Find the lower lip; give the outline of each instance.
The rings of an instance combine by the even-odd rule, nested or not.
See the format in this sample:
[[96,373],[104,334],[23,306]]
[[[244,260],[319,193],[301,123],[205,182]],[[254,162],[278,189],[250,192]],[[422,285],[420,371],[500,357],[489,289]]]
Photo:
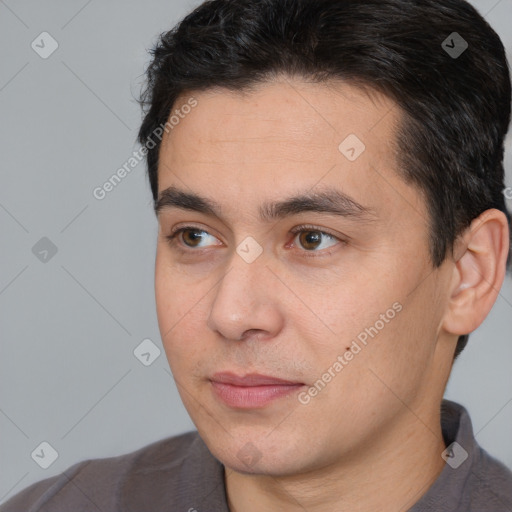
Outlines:
[[250,386],[245,387],[212,381],[213,389],[217,397],[221,399],[226,404],[231,407],[244,409],[261,408],[275,400],[291,394],[298,391],[303,385],[301,384],[279,385],[276,384],[272,385]]

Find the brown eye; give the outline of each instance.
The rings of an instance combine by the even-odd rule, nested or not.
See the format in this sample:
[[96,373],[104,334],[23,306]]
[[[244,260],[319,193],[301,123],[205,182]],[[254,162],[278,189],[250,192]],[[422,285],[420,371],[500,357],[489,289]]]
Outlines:
[[178,231],[182,233],[182,239],[185,245],[192,247],[196,247],[201,241],[203,237],[200,233],[204,233],[205,232],[197,229],[183,229]]
[[305,249],[310,250],[316,249],[321,241],[322,235],[319,231],[304,231],[299,234],[299,239],[301,244]]
[[[298,244],[307,251],[312,252],[323,252],[323,250],[331,247],[340,241],[338,238],[333,235],[317,229],[307,229],[303,227],[295,229],[294,234],[297,234]],[[333,243],[325,245],[325,241],[330,239]]]
[[[185,226],[174,231],[166,237],[171,247],[175,247],[179,248],[181,246],[187,247],[191,249],[204,248],[209,247],[202,242],[205,240],[207,241],[208,237],[218,241],[215,237],[204,230],[193,226]],[[217,243],[213,243],[212,245],[220,245]],[[203,243],[203,245],[199,244]]]

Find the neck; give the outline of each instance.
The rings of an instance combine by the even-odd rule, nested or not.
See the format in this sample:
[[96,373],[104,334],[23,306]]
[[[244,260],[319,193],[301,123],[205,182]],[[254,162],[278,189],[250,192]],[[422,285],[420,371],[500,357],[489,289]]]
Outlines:
[[[367,441],[354,456],[341,457],[339,464],[319,468],[314,471],[288,476],[251,475],[238,473],[226,468],[225,482],[230,512],[282,511],[335,512],[353,511],[368,512],[378,510],[382,512],[406,511],[416,503],[432,484],[442,471],[444,464],[441,454],[445,447],[442,435],[439,412],[428,415],[416,415],[407,410],[398,421],[375,439]],[[419,417],[432,418],[427,425]]]

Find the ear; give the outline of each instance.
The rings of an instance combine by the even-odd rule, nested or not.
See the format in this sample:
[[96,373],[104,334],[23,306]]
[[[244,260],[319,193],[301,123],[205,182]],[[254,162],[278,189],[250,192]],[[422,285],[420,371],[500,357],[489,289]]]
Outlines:
[[454,265],[447,308],[442,324],[445,331],[451,334],[460,335],[468,334],[476,329],[485,319],[495,302],[504,280],[506,269],[506,264],[510,243],[508,222],[504,213],[496,209],[489,209],[473,220],[471,224],[463,234],[459,237],[454,245]]

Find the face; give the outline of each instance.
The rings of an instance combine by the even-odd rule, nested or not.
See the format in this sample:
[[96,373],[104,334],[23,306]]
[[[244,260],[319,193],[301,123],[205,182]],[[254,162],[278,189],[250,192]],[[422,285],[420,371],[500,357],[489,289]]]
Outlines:
[[[159,166],[159,228],[155,280],[158,322],[166,354],[183,402],[210,451],[228,467],[244,473],[290,475],[322,468],[370,450],[375,441],[398,434],[400,424],[435,415],[445,383],[448,358],[438,341],[446,302],[445,267],[434,270],[429,259],[427,214],[422,194],[399,179],[393,142],[400,115],[393,101],[345,84],[313,84],[284,78],[243,94],[219,89],[193,94],[197,105],[181,118],[162,142]],[[183,96],[175,107],[188,103],[189,97]]]

